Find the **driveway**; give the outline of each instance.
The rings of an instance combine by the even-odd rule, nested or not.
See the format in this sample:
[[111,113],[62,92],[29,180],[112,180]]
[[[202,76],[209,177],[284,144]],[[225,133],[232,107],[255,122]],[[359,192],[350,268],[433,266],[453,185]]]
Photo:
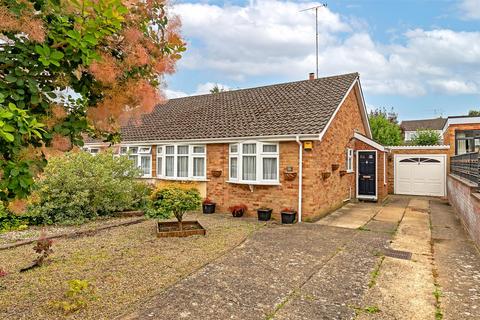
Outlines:
[[[350,319],[434,319],[436,313],[445,314],[445,318],[455,319],[455,315],[462,314],[462,319],[476,318],[480,316],[476,307],[480,266],[478,253],[465,236],[457,219],[450,207],[439,200],[425,198],[403,197],[393,197],[383,206],[365,203],[350,204],[315,224],[305,223],[290,226],[271,224],[255,233],[242,244],[145,303],[144,308],[121,318],[126,319]],[[385,250],[390,247],[413,255],[409,261],[383,255]],[[434,239],[455,238],[448,246],[448,239],[438,243],[438,250],[429,230],[433,231]],[[452,272],[463,281],[461,285],[451,279]],[[462,249],[458,259],[451,256],[452,251]],[[433,230],[430,226],[430,216],[433,222]]]

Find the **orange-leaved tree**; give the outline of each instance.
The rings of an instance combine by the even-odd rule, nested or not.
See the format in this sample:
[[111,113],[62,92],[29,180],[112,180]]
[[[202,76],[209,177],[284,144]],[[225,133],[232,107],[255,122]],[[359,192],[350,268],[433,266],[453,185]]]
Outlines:
[[27,195],[31,190],[34,175],[46,164],[45,146],[65,151],[76,145],[83,146],[83,134],[97,135],[109,140],[118,140],[118,132],[121,124],[153,109],[164,97],[158,88],[163,75],[174,72],[176,62],[186,47],[179,33],[180,23],[178,17],[168,14],[168,4],[163,0],[0,0],[0,200],[6,200]]

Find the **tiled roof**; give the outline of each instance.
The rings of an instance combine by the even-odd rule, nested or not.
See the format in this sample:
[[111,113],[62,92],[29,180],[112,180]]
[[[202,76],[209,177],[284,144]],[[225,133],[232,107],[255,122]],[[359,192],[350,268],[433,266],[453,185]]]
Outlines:
[[442,130],[445,124],[447,119],[443,118],[437,118],[433,119],[413,120],[406,121],[402,121],[400,125],[403,129],[405,131],[415,131],[419,129],[421,129]]
[[144,115],[140,124],[133,124],[122,127],[122,142],[165,140],[213,139],[218,138],[268,136],[304,134],[320,134],[353,83],[358,77],[358,73],[348,74],[309,80],[203,95],[193,96],[168,100],[165,104],[158,105],[152,113]]

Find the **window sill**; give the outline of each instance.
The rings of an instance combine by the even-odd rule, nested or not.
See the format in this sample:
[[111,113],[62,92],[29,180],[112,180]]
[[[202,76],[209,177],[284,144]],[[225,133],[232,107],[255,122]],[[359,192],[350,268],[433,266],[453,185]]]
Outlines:
[[346,172],[347,174],[351,174],[355,172],[354,170],[347,170]]
[[276,186],[280,186],[281,184],[281,183],[273,181],[271,182],[261,181],[263,182],[254,182],[236,181],[228,180],[227,183],[235,184],[250,185]]
[[184,178],[166,177],[157,177],[155,178],[160,180],[177,181],[190,181],[203,182],[207,182],[211,180],[204,178]]

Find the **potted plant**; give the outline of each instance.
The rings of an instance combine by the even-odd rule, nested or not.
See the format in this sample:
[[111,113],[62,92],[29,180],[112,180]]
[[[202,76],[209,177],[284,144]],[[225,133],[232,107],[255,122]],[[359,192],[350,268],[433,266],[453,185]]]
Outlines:
[[292,224],[295,222],[297,213],[294,209],[290,208],[284,208],[281,212],[282,225],[283,224]]
[[210,214],[215,213],[215,211],[216,203],[211,200],[208,197],[204,199],[202,203],[202,210],[204,214]]
[[247,206],[244,204],[239,204],[237,205],[236,205],[229,207],[229,211],[230,211],[233,217],[242,217],[243,215],[247,210]]
[[271,216],[273,209],[265,207],[261,207],[257,209],[258,220],[261,221],[267,221],[271,219]]

